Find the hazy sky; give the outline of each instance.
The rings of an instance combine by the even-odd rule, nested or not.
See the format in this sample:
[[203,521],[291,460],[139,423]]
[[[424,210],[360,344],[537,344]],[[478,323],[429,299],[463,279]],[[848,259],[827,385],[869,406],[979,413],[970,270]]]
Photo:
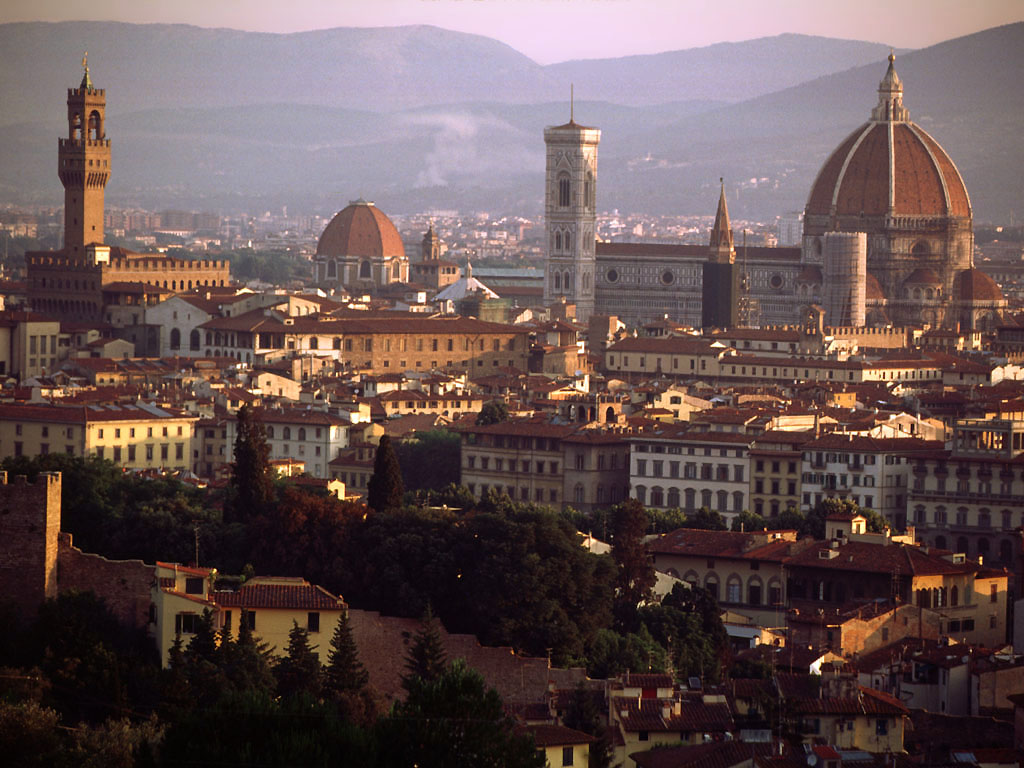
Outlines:
[[0,0],[0,22],[83,20],[178,23],[266,32],[290,32],[345,26],[386,26],[426,24],[497,38],[541,63],[673,50],[792,32],[880,42],[901,48],[919,48],[968,33],[1024,19],[1024,3],[1020,0],[286,0],[93,0]]

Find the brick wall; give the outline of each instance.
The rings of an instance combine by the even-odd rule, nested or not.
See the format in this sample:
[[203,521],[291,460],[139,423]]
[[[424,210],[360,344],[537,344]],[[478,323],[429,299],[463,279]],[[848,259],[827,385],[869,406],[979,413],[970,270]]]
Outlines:
[[9,484],[6,473],[0,471],[0,594],[16,604],[27,620],[33,618],[40,603],[57,595],[57,540],[60,522],[61,477],[59,473],[45,473],[40,475],[34,483],[29,483],[24,476],[16,476]]
[[90,591],[103,599],[111,610],[125,625],[145,629],[149,621],[149,610],[151,602],[151,589],[155,576],[155,567],[140,560],[109,560],[99,555],[83,552],[73,546],[71,534],[62,532],[59,537],[58,564],[58,583],[60,593],[71,590]]

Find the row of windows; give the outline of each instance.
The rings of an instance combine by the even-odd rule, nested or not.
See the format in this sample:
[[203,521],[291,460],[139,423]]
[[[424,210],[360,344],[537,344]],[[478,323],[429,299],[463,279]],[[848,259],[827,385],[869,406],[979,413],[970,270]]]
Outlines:
[[[123,428],[113,428],[113,434],[115,439],[122,437]],[[132,427],[127,429],[129,438],[135,438],[137,429]],[[99,428],[97,432],[98,439],[104,439],[106,430],[103,428]],[[184,433],[184,427],[180,425],[176,427],[176,435],[181,437]],[[154,427],[146,427],[147,437],[154,437]],[[166,426],[158,429],[160,429],[164,437],[169,436],[169,427]]]
[[[644,453],[657,453],[680,454],[684,453],[683,446],[675,445],[649,444],[643,443],[636,443],[631,447],[635,452]],[[733,449],[723,448],[714,449],[710,447],[704,447],[702,450],[702,455],[707,456],[717,455],[721,457],[733,456],[737,458],[743,457],[744,449],[740,448]],[[688,445],[685,450],[686,455],[697,455],[696,453],[699,449]],[[674,404],[679,398],[672,398]],[[712,453],[717,449],[717,454]]]
[[[536,466],[535,474],[545,474],[545,466],[549,467],[547,474],[557,475],[559,471],[559,461],[540,461],[532,462],[528,460],[522,460],[506,459],[499,457],[495,457],[493,463],[493,470],[500,472],[505,471],[514,472],[518,471],[524,474],[529,474],[532,466]],[[492,465],[490,456],[480,456],[479,466],[480,470],[490,470]],[[477,469],[477,456],[467,455],[467,469]]]
[[[56,430],[55,433],[68,438],[74,438],[75,434],[75,427],[61,427]],[[40,435],[43,437],[50,437],[50,432],[49,425],[40,425]],[[19,436],[23,435],[24,431],[24,426],[20,423],[15,423],[15,434]]]
[[689,513],[697,511],[698,507],[712,509],[721,513],[731,512],[736,513],[742,512],[745,507],[744,493],[740,491],[729,492],[725,491],[714,492],[706,488],[699,492],[699,506],[698,502],[698,491],[692,487],[683,489],[681,493],[679,488],[671,487],[666,490],[660,486],[647,487],[643,485],[637,485],[634,490],[635,496],[645,506],[674,509],[679,508]]
[[[113,446],[109,456],[116,464],[121,462],[127,457],[127,462],[134,462],[137,458],[137,445],[131,444],[124,449],[120,446]],[[153,444],[145,444],[144,449],[145,461],[153,461],[155,452]],[[159,447],[160,460],[169,460],[169,444],[163,442]],[[184,443],[175,443],[175,459],[181,461],[184,457]],[[107,458],[106,446],[97,446],[96,451],[96,456],[101,459]]]
[[[488,491],[493,490],[498,493],[505,493],[511,498],[516,498],[516,489],[512,486],[491,486],[487,484],[481,484],[479,487],[480,499],[487,495]],[[549,488],[547,492],[547,503],[557,504],[559,500],[559,494],[557,489],[553,488]],[[533,501],[536,503],[541,503],[545,502],[545,494],[543,488],[535,488]],[[519,498],[523,501],[529,501],[529,489],[525,487],[520,487],[519,492]],[[477,491],[477,487],[475,483],[469,483],[467,486],[470,492],[475,495]]]
[[[989,508],[978,508],[972,524],[971,510],[967,507],[957,507],[953,521],[955,525],[964,527],[974,525],[979,528],[992,529],[995,518]],[[946,506],[937,506],[930,516],[923,505],[917,505],[914,509],[913,517],[915,524],[926,525],[931,522],[937,525],[948,525],[950,521]],[[1012,510],[1005,509],[1000,512],[999,519],[1004,530],[1011,530],[1015,528],[1015,518]]]
[[635,476],[642,477],[648,476],[648,462],[650,466],[650,477],[661,477],[711,480],[723,482],[730,482],[730,465],[732,469],[731,476],[732,482],[745,482],[745,467],[741,464],[718,464],[704,463],[668,461],[668,474],[665,474],[665,462],[658,460],[649,461],[644,459],[637,459],[635,463]]

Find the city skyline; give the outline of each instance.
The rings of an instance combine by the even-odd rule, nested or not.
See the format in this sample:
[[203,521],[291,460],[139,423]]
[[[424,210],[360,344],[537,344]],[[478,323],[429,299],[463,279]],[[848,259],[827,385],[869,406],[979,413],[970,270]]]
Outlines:
[[57,22],[83,20],[178,24],[271,33],[289,33],[338,27],[386,27],[425,24],[495,38],[542,64],[578,59],[610,58],[663,52],[790,33],[872,41],[906,49],[926,47],[951,38],[1024,19],[1024,6],[1011,0],[989,0],[968,5],[956,0],[906,0],[894,3],[877,0],[834,2],[825,13],[812,0],[792,0],[767,5],[746,0],[718,3],[651,0],[383,0],[374,4],[304,0],[283,7],[278,4],[225,2],[212,4],[189,0],[173,3],[130,3],[123,0],[98,0],[87,6],[55,0],[15,0],[0,7],[0,23],[35,21]]

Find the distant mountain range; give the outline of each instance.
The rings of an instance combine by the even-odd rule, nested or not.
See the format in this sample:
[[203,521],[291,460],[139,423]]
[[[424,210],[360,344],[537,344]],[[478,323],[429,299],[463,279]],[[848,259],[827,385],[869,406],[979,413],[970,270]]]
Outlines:
[[[762,218],[802,208],[815,172],[838,141],[868,117],[889,49],[879,44],[790,35],[662,54],[541,66],[496,40],[428,27],[329,30],[284,36],[178,26],[75,22],[0,25],[0,201],[61,200],[54,140],[63,133],[65,92],[81,78],[78,59],[86,48],[95,85],[108,89],[108,125],[114,156],[109,202],[213,210],[295,207],[330,212],[361,196],[376,200],[388,213],[446,207],[537,215],[542,205],[543,127],[567,120],[569,82],[576,83],[575,119],[601,128],[598,203],[604,209],[688,214],[713,213],[718,176],[728,178],[734,217]],[[1022,127],[1024,120],[1024,23],[971,35],[897,57],[910,115],[947,149],[965,177],[978,219],[1003,217],[1024,198]]]

